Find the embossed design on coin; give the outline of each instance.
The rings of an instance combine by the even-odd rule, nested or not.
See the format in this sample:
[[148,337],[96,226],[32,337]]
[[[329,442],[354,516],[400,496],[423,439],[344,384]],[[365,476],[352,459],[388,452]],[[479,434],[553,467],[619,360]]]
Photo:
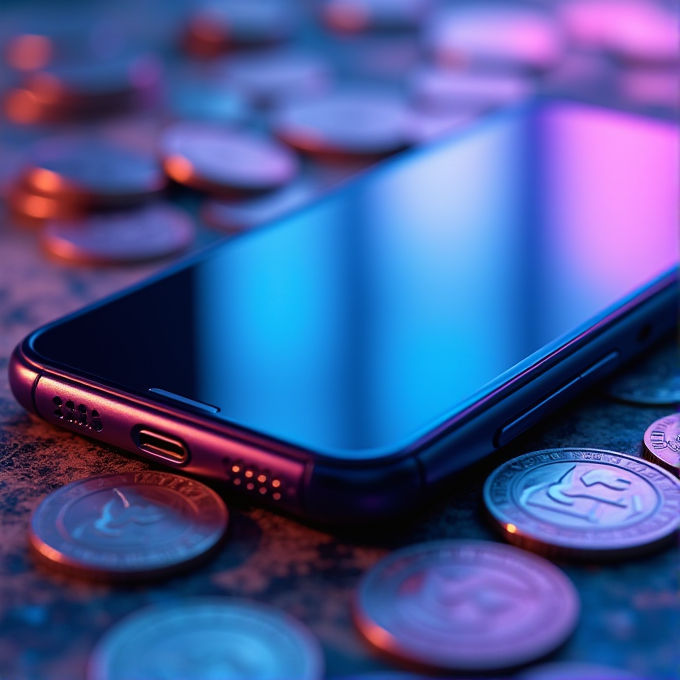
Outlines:
[[36,555],[51,565],[79,574],[110,580],[123,580],[166,575],[188,566],[206,556],[218,545],[226,530],[228,518],[227,509],[219,496],[206,486],[194,480],[164,472],[146,471],[91,478],[75,482],[59,489],[45,498],[33,514],[29,536],[31,545]]
[[191,598],[146,608],[130,616],[106,633],[95,648],[89,661],[88,680],[126,680],[130,678],[160,679],[164,680],[250,678],[261,680],[319,680],[323,673],[323,658],[319,644],[308,629],[294,618],[269,606],[226,598]]
[[439,541],[409,547],[393,553],[377,564],[363,579],[355,596],[354,611],[357,627],[373,645],[386,652],[420,665],[442,669],[488,671],[511,667],[537,659],[557,648],[573,631],[579,612],[578,596],[569,579],[556,567],[543,559],[509,546],[479,541]]
[[500,526],[507,540],[515,544],[544,554],[592,558],[616,558],[653,549],[670,539],[680,525],[680,483],[667,473],[641,459],[613,452],[590,449],[565,448],[528,453],[504,463],[489,476],[484,486],[484,500],[488,511]]
[[680,478],[680,414],[672,414],[653,423],[645,432],[643,452],[646,459],[665,468]]

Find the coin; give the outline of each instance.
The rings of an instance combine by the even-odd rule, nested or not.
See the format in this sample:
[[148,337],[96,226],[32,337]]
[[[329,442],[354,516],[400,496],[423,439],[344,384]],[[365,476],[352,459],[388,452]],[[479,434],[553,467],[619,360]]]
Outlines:
[[668,470],[676,476],[680,477],[680,414],[676,413],[660,419],[650,425],[645,433],[643,441],[644,442],[643,453],[646,459]]
[[220,70],[225,80],[236,89],[244,93],[249,100],[258,106],[268,107],[284,100],[296,97],[308,97],[320,94],[328,88],[331,80],[331,74],[329,66],[323,58],[315,53],[287,50],[268,50],[255,53],[245,53],[228,58]]
[[599,665],[591,664],[564,662],[547,663],[529,669],[516,676],[517,680],[634,680],[640,680],[641,676],[624,670]]
[[189,215],[179,208],[169,204],[154,204],[147,206],[120,211],[92,214],[80,220],[56,220],[47,223],[41,235],[43,247],[52,254],[71,261],[96,264],[122,264],[140,262],[169,256],[185,250],[194,240],[195,227]]
[[105,580],[124,581],[167,575],[191,566],[205,557],[218,546],[226,531],[228,514],[225,504],[215,492],[197,481],[173,474],[149,470],[90,478],[74,482],[54,491],[43,500],[33,513],[29,533],[30,544],[36,556],[50,566],[77,574]]
[[148,54],[102,59],[94,59],[85,55],[80,59],[58,64],[41,70],[32,72],[25,76],[23,86],[33,94],[39,102],[52,106],[79,107],[103,107],[107,110],[133,103],[136,96],[158,86],[161,76],[161,64],[155,56]]
[[186,121],[176,123],[168,127],[162,136],[160,144],[163,166],[169,177],[178,182],[197,189],[230,196],[276,189],[286,184],[294,178],[299,169],[299,161],[291,151],[276,141],[265,136],[249,132],[229,129],[219,125],[201,122]]
[[431,0],[326,0],[321,7],[321,16],[325,24],[333,30],[340,32],[355,33],[369,30],[388,31],[411,29],[418,28],[426,16],[432,5]]
[[94,649],[88,664],[88,680],[127,680],[133,678],[173,680],[245,679],[272,680],[319,680],[323,673],[323,656],[318,642],[307,628],[296,619],[269,606],[237,599],[213,597],[173,601],[146,608],[124,619],[105,634]]
[[563,41],[558,27],[548,13],[519,6],[506,6],[502,3],[467,5],[451,9],[447,8],[433,14],[424,32],[424,43],[438,65],[457,67],[462,66],[520,68],[532,71],[545,71],[557,65],[563,51]]
[[534,88],[526,77],[518,74],[499,74],[459,72],[439,68],[430,67],[418,69],[410,78],[410,89],[413,97],[420,107],[435,109],[452,109],[465,112],[504,105],[528,97]]
[[184,38],[184,47],[188,52],[201,57],[212,57],[235,48],[254,47],[278,43],[290,37],[297,27],[294,7],[284,0],[259,0],[255,2],[248,0],[215,0],[211,2],[204,2],[189,19]]
[[39,141],[30,149],[28,159],[21,180],[30,192],[52,198],[78,203],[88,207],[99,208],[133,204],[155,197],[165,188],[166,180],[159,165],[153,157],[138,153],[95,137],[71,135],[46,139]]
[[484,488],[484,500],[487,510],[500,527],[507,540],[522,547],[548,555],[594,559],[622,558],[651,550],[670,540],[680,525],[680,482],[669,473],[639,458],[614,452],[592,449],[566,448],[539,451],[525,454],[500,465],[487,479]]
[[555,566],[541,558],[509,546],[480,541],[439,541],[404,548],[384,558],[364,576],[355,595],[354,614],[356,624],[367,640],[382,651],[419,665],[446,670],[487,672],[516,666],[537,659],[554,650],[566,640],[575,626],[579,611],[578,595],[568,578]]
[[605,391],[607,395],[621,401],[642,405],[667,405],[680,404],[680,352],[674,339],[658,349],[654,353],[629,367],[622,373],[605,385]]
[[305,153],[323,158],[342,158],[362,157],[379,158],[406,148],[410,142],[408,136],[409,114],[408,108],[402,98],[396,94],[357,88],[340,91],[308,101],[284,106],[278,114],[273,117],[272,128],[277,137],[293,147]]
[[274,220],[302,206],[313,198],[315,194],[315,183],[308,180],[300,180],[274,192],[248,199],[226,201],[228,200],[209,199],[203,204],[200,214],[202,219],[210,226],[231,233],[246,230]]

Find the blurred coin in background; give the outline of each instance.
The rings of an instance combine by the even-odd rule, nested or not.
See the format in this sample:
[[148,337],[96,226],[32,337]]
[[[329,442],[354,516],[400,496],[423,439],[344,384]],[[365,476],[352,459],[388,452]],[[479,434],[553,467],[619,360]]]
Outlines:
[[680,108],[680,71],[676,68],[657,68],[634,67],[624,69],[617,77],[618,90],[623,99],[639,106],[665,109],[670,112],[677,112]]
[[433,67],[422,67],[410,74],[408,84],[411,95],[415,103],[422,108],[469,111],[475,108],[479,110],[507,105],[530,96],[536,88],[530,79],[520,73],[480,73],[445,69]]
[[44,196],[89,207],[113,207],[138,203],[156,197],[164,190],[167,181],[156,159],[152,156],[136,152],[94,136],[84,135],[64,135],[45,139],[36,143],[29,149],[25,166],[21,176],[21,181],[28,191]]
[[164,602],[141,610],[125,618],[106,633],[96,646],[89,659],[87,680],[118,680],[162,678],[166,680],[205,680],[234,678],[272,680],[322,680],[324,664],[321,647],[312,634],[302,623],[285,613],[263,604],[221,597],[205,597]]
[[592,449],[563,448],[531,452],[510,460],[496,468],[486,480],[483,495],[487,510],[508,541],[516,545],[545,555],[587,559],[620,559],[648,552],[671,542],[680,524],[680,482],[669,473],[642,459],[614,452]]
[[297,28],[296,5],[286,0],[223,0],[219,2],[214,0],[198,5],[188,17],[184,39],[184,47],[191,54],[201,57],[211,57],[239,48],[259,47],[278,43],[289,39]]
[[676,413],[660,419],[655,422],[646,430],[643,441],[644,445],[643,452],[646,459],[668,470],[676,476],[680,477],[680,414]]
[[510,546],[480,541],[440,541],[411,546],[392,553],[379,562],[362,579],[354,598],[354,619],[360,631],[370,643],[382,651],[412,663],[443,670],[490,672],[530,662],[549,653],[564,643],[575,627],[579,613],[578,594],[566,575],[548,561]]
[[365,158],[378,159],[404,149],[411,143],[408,134],[409,110],[404,98],[397,94],[364,88],[356,88],[335,91],[325,96],[299,103],[292,103],[283,107],[272,118],[272,130],[277,137],[299,151],[312,156],[324,158]]
[[228,200],[211,198],[206,200],[201,207],[200,214],[202,220],[211,227],[219,229],[228,233],[234,233],[250,229],[265,223],[271,222],[301,207],[310,201],[317,194],[318,188],[317,183],[306,178],[302,178],[281,189],[254,198]]
[[523,671],[515,677],[519,680],[641,680],[641,676],[622,669],[593,664],[570,662],[554,662],[533,667]]
[[547,12],[522,6],[511,6],[497,3],[444,8],[433,13],[425,28],[423,38],[425,48],[437,64],[444,67],[461,68],[524,69],[537,72],[545,71],[553,67],[559,62],[564,50],[563,39],[559,26]]
[[680,350],[674,338],[657,347],[653,354],[642,358],[627,366],[617,375],[604,385],[604,391],[608,396],[621,401],[639,405],[657,406],[680,404]]
[[228,84],[243,93],[253,104],[263,107],[269,107],[283,101],[298,98],[302,99],[323,93],[330,87],[332,76],[330,65],[321,55],[309,52],[278,49],[240,54],[228,57],[220,71],[222,76]]
[[344,33],[354,33],[368,31],[398,31],[418,28],[424,20],[433,4],[431,0],[325,0],[321,3],[320,12],[323,22],[332,30]]
[[[29,533],[30,544],[36,556],[49,567],[88,577],[117,581],[126,581],[168,575],[193,565],[213,552],[224,536],[228,521],[228,511],[220,497],[208,487],[194,480],[174,474],[149,470],[89,478],[74,482],[58,489],[43,499],[32,515]],[[54,402],[55,410],[65,418],[72,418],[87,428],[101,429],[102,417],[98,412],[55,397]]]
[[88,264],[110,265],[136,263],[169,256],[183,251],[191,245],[195,236],[195,226],[190,216],[183,210],[171,204],[159,203],[131,209],[95,213],[76,220],[54,220],[47,223],[41,234],[42,245],[49,253],[63,259]]
[[202,191],[230,196],[256,193],[280,188],[295,178],[299,170],[299,161],[293,152],[277,141],[259,133],[231,129],[220,125],[188,121],[171,124],[163,133],[160,143],[160,151],[165,171],[169,177],[177,182]]

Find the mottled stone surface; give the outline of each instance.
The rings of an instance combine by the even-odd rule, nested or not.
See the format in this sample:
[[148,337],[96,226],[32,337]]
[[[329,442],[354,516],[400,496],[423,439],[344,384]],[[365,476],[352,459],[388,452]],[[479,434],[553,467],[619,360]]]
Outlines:
[[[30,514],[46,493],[68,482],[97,474],[144,469],[148,464],[29,417],[11,398],[6,375],[7,360],[13,346],[34,327],[146,276],[154,268],[102,269],[75,268],[48,261],[37,249],[35,233],[15,229],[0,219],[0,679],[39,678],[79,680],[83,676],[90,648],[108,627],[143,605],[186,595],[238,595],[279,606],[307,623],[323,644],[329,678],[357,672],[394,668],[369,650],[352,626],[349,605],[354,587],[363,572],[390,549],[416,542],[450,537],[499,540],[481,513],[480,489],[485,477],[496,462],[534,449],[567,446],[603,448],[638,455],[643,432],[651,422],[669,412],[668,407],[641,407],[614,402],[596,388],[503,451],[495,461],[486,461],[461,475],[417,517],[365,533],[332,534],[227,497],[233,516],[228,543],[212,562],[186,575],[140,587],[113,587],[81,581],[37,568],[28,553],[26,536]],[[574,637],[551,659],[605,664],[633,670],[642,678],[678,678],[680,646],[680,606],[678,602],[679,549],[671,549],[643,558],[605,566],[560,564],[574,581],[582,598],[583,613]],[[647,358],[654,365],[654,351]]]

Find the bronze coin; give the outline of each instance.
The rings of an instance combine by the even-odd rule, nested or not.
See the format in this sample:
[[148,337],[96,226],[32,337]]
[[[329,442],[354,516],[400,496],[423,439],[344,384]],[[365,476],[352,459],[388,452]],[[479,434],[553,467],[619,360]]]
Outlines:
[[644,442],[643,453],[646,459],[668,470],[676,476],[680,478],[680,414],[676,413],[660,419],[650,425],[644,435],[643,444]]
[[31,547],[38,558],[51,567],[88,577],[114,581],[127,581],[165,576],[187,568],[207,557],[218,545],[224,536],[228,521],[228,511],[222,499],[208,487],[194,480],[174,474],[149,470],[90,478],[74,482],[54,491],[43,500],[33,513],[29,533]]
[[525,454],[504,463],[491,473],[484,486],[484,501],[487,509],[509,542],[546,555],[592,559],[622,558],[650,551],[670,541],[680,525],[680,482],[669,473],[639,458],[614,452],[592,449],[566,448],[539,451]]
[[387,556],[364,576],[354,597],[354,615],[357,626],[370,643],[384,652],[417,665],[444,670],[488,672],[520,665],[538,659],[560,646],[574,629],[579,613],[578,595],[568,578],[556,567],[544,559],[510,546],[484,541],[438,541],[404,548]]

